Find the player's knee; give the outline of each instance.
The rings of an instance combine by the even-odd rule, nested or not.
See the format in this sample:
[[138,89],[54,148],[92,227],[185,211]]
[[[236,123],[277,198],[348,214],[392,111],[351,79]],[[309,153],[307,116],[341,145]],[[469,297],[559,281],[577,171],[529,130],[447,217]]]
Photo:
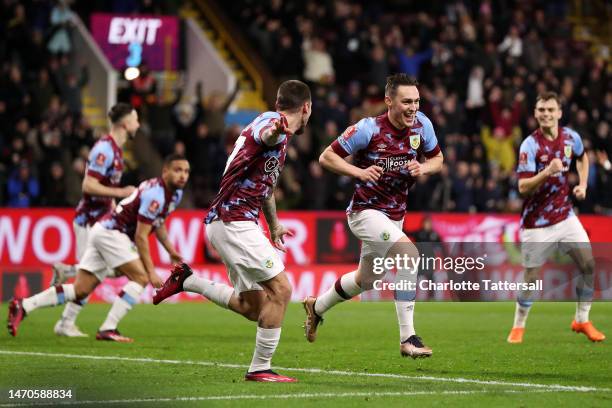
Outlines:
[[251,306],[243,313],[244,318],[245,317],[251,321],[258,321],[259,319],[260,314],[261,310],[259,307]]
[[593,258],[589,258],[580,263],[579,267],[582,273],[585,274],[589,275],[593,274],[593,273],[595,269],[595,261]]
[[524,278],[525,282],[533,282],[537,280],[539,273],[539,271],[537,270],[527,270],[525,273]]

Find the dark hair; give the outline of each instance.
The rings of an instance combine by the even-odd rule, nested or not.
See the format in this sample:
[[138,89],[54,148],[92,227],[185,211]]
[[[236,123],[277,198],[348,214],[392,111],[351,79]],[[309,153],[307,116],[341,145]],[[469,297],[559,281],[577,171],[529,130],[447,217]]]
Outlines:
[[176,153],[172,153],[164,158],[163,167],[168,167],[172,162],[180,160],[184,160],[187,161],[186,157],[180,154]]
[[298,80],[289,80],[282,83],[278,88],[276,104],[276,109],[280,111],[293,110],[300,108],[302,104],[311,100],[311,94],[308,85]]
[[561,100],[559,96],[556,92],[550,91],[546,91],[548,92],[542,92],[544,93],[538,95],[536,99],[536,105],[538,101],[542,101],[555,100],[557,103],[558,107],[561,107]]
[[404,73],[398,73],[387,77],[387,82],[385,88],[385,96],[394,97],[399,86],[418,86],[418,81]]
[[108,113],[108,116],[112,124],[117,124],[122,119],[126,116],[130,114],[134,109],[130,104],[124,103],[118,103],[112,107]]

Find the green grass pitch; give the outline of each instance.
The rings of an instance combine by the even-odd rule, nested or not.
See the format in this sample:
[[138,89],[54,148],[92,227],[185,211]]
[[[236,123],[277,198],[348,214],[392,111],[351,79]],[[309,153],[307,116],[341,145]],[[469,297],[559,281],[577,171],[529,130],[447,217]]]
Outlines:
[[305,342],[301,326],[304,316],[301,304],[290,304],[284,325],[281,340],[273,361],[279,372],[299,378],[297,384],[269,384],[245,382],[243,376],[250,361],[254,344],[255,324],[212,304],[187,304],[137,305],[120,325],[121,333],[136,338],[133,344],[102,343],[92,338],[111,305],[88,304],[79,317],[79,326],[91,336],[86,339],[57,338],[51,330],[62,308],[38,310],[23,322],[17,338],[11,338],[6,331],[0,336],[0,407],[20,402],[7,399],[7,389],[73,389],[76,397],[75,405],[125,407],[258,406],[373,406],[451,407],[612,406],[612,303],[595,303],[591,312],[592,321],[610,338],[602,343],[594,344],[569,329],[574,311],[574,303],[536,303],[531,312],[523,345],[509,345],[505,340],[512,322],[514,303],[417,303],[415,318],[418,333],[434,351],[433,357],[421,360],[403,359],[399,354],[397,326],[393,303],[350,302],[339,306],[328,313],[315,344]]

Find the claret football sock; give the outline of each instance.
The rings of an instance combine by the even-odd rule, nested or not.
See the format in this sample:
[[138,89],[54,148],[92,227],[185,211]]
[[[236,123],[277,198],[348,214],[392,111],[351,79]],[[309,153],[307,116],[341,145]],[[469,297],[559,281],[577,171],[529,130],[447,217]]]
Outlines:
[[198,293],[220,306],[227,309],[232,295],[234,292],[233,288],[225,284],[212,281],[206,279],[192,274],[183,282],[183,289],[190,292]]
[[356,271],[353,271],[344,275],[336,281],[335,285],[330,288],[322,295],[317,298],[314,308],[316,313],[320,316],[338,303],[348,300],[364,291],[357,283],[355,279],[356,275]]
[[61,285],[53,286],[31,297],[23,299],[23,307],[26,313],[29,313],[34,310],[41,307],[53,306],[63,304],[68,301],[71,301],[75,299],[75,292],[73,283]]

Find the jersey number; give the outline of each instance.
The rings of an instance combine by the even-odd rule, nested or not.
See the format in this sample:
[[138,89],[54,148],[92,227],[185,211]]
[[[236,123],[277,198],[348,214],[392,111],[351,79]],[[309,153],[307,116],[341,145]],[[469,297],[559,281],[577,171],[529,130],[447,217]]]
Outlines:
[[230,164],[244,144],[246,140],[246,136],[239,136],[235,143],[234,148],[230,156],[228,157],[224,171],[224,175],[227,170]]

